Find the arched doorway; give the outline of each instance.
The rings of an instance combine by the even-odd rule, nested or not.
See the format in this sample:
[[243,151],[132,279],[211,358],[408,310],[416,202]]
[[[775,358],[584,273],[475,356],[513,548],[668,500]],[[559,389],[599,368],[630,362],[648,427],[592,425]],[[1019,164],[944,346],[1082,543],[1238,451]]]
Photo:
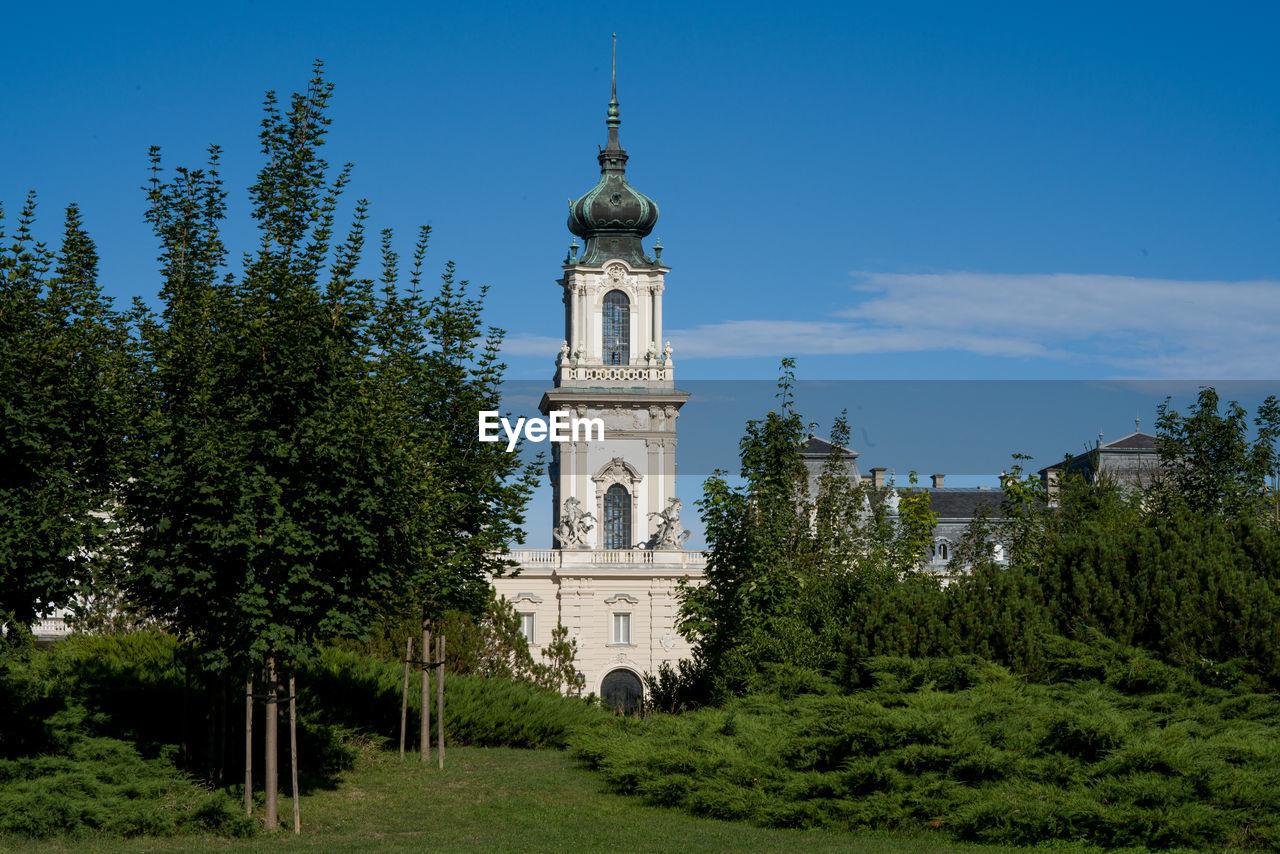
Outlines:
[[638,676],[630,670],[620,668],[612,671],[605,676],[601,688],[601,697],[606,707],[627,714],[633,714],[640,710],[643,699],[643,686]]

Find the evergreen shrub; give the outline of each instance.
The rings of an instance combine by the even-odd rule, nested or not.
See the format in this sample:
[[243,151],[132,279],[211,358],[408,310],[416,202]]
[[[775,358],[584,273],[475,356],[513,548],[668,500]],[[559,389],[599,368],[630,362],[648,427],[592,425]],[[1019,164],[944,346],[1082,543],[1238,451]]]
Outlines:
[[770,826],[941,832],[966,840],[1023,846],[1053,842],[1112,847],[1280,850],[1280,702],[1274,697],[1212,687],[1138,649],[1095,638],[1091,643],[1051,637],[1043,646],[1047,681],[1035,683],[972,654],[945,658],[870,657],[857,660],[841,692],[756,693],[728,700],[720,707],[638,720],[611,719],[571,736],[572,749],[619,791],[636,793],[650,803]]

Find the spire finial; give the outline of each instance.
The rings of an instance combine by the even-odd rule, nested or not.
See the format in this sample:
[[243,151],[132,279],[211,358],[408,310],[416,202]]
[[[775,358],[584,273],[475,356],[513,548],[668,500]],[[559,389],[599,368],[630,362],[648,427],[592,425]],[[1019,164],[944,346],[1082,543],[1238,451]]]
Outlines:
[[616,33],[613,33],[613,47],[611,81],[611,98],[608,105],[608,110],[606,123],[608,127],[608,138],[607,149],[617,149],[621,147],[618,141],[618,128],[620,124],[619,111],[619,103],[616,97]]

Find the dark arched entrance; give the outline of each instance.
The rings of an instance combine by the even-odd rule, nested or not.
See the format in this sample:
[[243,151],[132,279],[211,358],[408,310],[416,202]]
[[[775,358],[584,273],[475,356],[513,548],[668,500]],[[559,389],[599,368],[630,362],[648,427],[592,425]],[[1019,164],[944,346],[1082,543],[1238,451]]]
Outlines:
[[601,696],[605,706],[626,714],[631,714],[639,711],[643,700],[643,688],[640,679],[630,670],[616,669],[605,676],[601,689]]

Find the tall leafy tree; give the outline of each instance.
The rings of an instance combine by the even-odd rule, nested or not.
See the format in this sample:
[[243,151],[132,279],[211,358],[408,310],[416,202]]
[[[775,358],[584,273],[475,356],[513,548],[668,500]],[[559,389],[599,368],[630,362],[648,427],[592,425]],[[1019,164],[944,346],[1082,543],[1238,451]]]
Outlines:
[[124,326],[97,284],[97,251],[74,204],[66,208],[63,239],[56,253],[34,237],[36,202],[31,194],[19,214],[15,234],[6,237],[0,212],[0,404],[3,428],[0,432],[0,622],[21,633],[43,609],[65,605],[87,592],[94,565],[110,557],[108,510],[113,489],[120,479],[125,410],[118,397],[129,368]]
[[[152,613],[196,641],[203,664],[213,672],[265,673],[270,697],[283,673],[312,657],[322,640],[365,633],[374,617],[411,590],[418,610],[471,600],[482,606],[485,572],[502,564],[489,556],[516,538],[529,479],[508,483],[514,459],[474,449],[476,408],[498,408],[500,332],[481,325],[483,290],[473,296],[448,266],[438,295],[424,297],[421,278],[428,232],[420,232],[408,289],[402,289],[391,232],[382,234],[382,285],[360,274],[366,237],[366,202],[358,201],[344,241],[335,242],[335,216],[352,167],[331,174],[321,151],[329,123],[327,107],[332,91],[318,64],[307,89],[282,104],[268,92],[260,135],[264,164],[249,195],[260,240],[236,274],[228,273],[220,230],[225,208],[215,147],[206,168],[163,174],[155,151],[148,217],[161,243],[162,312],[134,309],[145,369],[139,376],[138,409],[143,412],[136,477],[129,486],[134,592]],[[268,764],[268,824],[272,823],[274,775]],[[268,758],[271,763],[274,706],[268,705]]]

